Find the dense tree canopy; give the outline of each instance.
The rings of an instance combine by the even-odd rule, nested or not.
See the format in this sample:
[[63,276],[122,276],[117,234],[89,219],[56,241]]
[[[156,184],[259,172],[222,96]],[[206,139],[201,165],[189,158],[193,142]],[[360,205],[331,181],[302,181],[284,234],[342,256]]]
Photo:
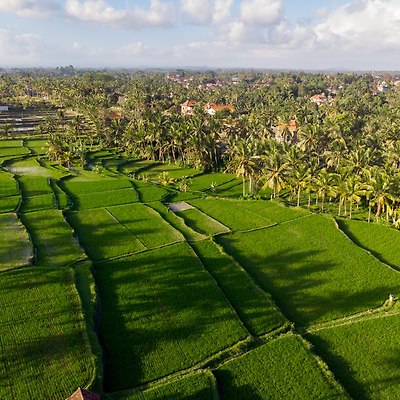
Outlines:
[[[76,71],[72,69],[68,74],[28,73],[14,72],[0,76],[0,95],[3,100],[26,107],[46,103],[58,108],[59,119],[48,119],[36,132],[48,134],[48,153],[50,157],[65,164],[76,162],[85,165],[85,154],[91,146],[116,147],[130,156],[186,165],[208,171],[232,171],[243,179],[243,196],[255,196],[261,187],[271,187],[274,197],[284,193],[298,205],[310,205],[312,200],[324,211],[328,203],[336,205],[338,214],[352,217],[354,207],[362,204],[377,221],[383,218],[399,226],[400,110],[400,86],[395,75],[347,74],[268,73],[255,71],[227,72],[201,72],[175,71],[166,73],[135,71]],[[207,103],[233,104],[235,112],[217,112],[215,116],[205,113],[202,106]],[[194,115],[182,115],[180,105],[187,100],[196,101]],[[0,134],[8,137],[12,131],[9,126],[3,126]],[[68,111],[76,114],[66,122],[61,116]]]

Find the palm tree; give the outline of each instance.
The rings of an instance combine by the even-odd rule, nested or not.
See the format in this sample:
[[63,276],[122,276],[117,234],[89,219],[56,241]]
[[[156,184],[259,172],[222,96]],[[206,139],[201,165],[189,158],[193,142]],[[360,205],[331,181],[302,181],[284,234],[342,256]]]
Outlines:
[[269,188],[273,189],[273,198],[275,198],[280,191],[286,187],[286,176],[285,176],[288,166],[288,164],[284,162],[282,155],[277,151],[273,150],[271,155],[264,157],[263,178],[266,181],[262,189]]
[[237,177],[242,177],[242,191],[244,198],[246,195],[246,178],[250,179],[249,180],[249,194],[253,194],[254,187],[253,182],[255,178],[258,174],[260,170],[259,161],[260,158],[255,148],[245,141],[241,140],[235,144],[231,150],[232,156],[231,160],[228,165],[227,171],[235,173]]
[[387,216],[387,220],[390,209],[391,204],[394,202],[395,198],[391,192],[391,188],[392,184],[390,175],[377,167],[372,167],[368,173],[368,183],[371,187],[371,195],[369,199],[369,207],[376,205],[376,211],[375,215],[376,219],[376,222],[378,222],[381,214],[386,208]]
[[352,210],[353,204],[354,202],[359,203],[361,199],[361,196],[366,194],[366,188],[362,183],[360,178],[358,175],[350,174],[347,178],[345,185],[347,191],[347,195],[346,196],[349,201],[349,217],[351,220],[352,216]]
[[326,168],[322,168],[318,173],[315,181],[317,192],[317,200],[321,197],[321,211],[324,211],[324,205],[326,196],[333,196],[336,194],[334,190],[334,175],[326,170]]
[[301,191],[306,188],[307,188],[310,182],[310,174],[309,170],[305,164],[301,164],[296,168],[290,169],[290,174],[288,179],[288,183],[296,193],[297,201],[297,207],[301,206],[300,205]]
[[11,125],[7,123],[3,125],[2,125],[0,129],[1,129],[1,133],[4,137],[8,137],[11,133],[13,129]]

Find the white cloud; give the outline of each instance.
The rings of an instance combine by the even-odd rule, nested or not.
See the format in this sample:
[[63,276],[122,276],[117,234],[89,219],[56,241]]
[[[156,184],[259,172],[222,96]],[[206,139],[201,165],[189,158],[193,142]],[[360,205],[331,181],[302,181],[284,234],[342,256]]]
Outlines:
[[16,34],[11,32],[4,29],[0,29],[0,52],[2,56],[2,62],[7,63],[7,60],[13,58],[29,60],[34,59],[39,55],[39,51],[42,45],[41,41],[39,36],[31,33]]
[[240,7],[240,18],[243,23],[254,26],[264,26],[264,27],[276,24],[280,21],[283,15],[283,0],[242,0]]
[[400,9],[398,0],[355,0],[339,8],[326,17],[325,21],[321,22],[313,28],[315,35],[316,44],[324,46],[340,46],[346,49],[362,48],[377,49],[399,47],[398,37],[400,36]]
[[79,20],[107,24],[114,26],[137,29],[147,27],[164,27],[172,25],[174,21],[173,7],[171,3],[165,3],[158,0],[150,0],[150,9],[146,10],[137,6],[127,9],[117,9],[111,6],[104,0],[70,0],[66,0],[65,10],[69,16]]
[[133,42],[119,48],[115,51],[117,55],[125,57],[143,55],[146,51],[147,49],[143,42],[139,41],[137,42]]
[[181,7],[185,20],[190,23],[201,25],[206,25],[216,23],[220,23],[226,20],[228,20],[231,14],[231,8],[234,0],[181,0]]
[[0,11],[11,12],[23,17],[36,18],[48,17],[50,14],[59,9],[59,6],[56,1],[52,0],[0,0]]

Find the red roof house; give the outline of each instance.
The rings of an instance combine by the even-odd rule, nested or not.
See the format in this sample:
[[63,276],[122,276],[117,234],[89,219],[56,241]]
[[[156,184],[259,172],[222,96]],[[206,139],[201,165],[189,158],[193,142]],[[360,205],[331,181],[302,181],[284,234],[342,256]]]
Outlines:
[[229,110],[230,112],[234,112],[235,110],[234,106],[230,104],[226,105],[218,105],[214,103],[206,103],[208,104],[204,105],[204,109],[207,113],[211,115],[215,115],[216,112],[225,110]]
[[181,104],[181,113],[185,115],[193,115],[193,109],[197,102],[188,100],[187,101]]

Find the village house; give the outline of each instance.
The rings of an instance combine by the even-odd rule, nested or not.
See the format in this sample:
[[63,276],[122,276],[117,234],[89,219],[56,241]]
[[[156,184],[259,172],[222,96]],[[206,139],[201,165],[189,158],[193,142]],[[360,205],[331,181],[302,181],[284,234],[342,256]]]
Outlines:
[[227,110],[230,112],[234,112],[235,110],[234,106],[230,104],[226,105],[219,105],[212,103],[207,103],[203,108],[207,113],[211,115],[215,115],[216,113],[217,112]]
[[101,400],[100,395],[89,390],[79,387],[71,396],[66,399],[67,400]]
[[298,124],[296,120],[290,120],[288,124],[283,123],[273,127],[273,130],[275,134],[275,140],[278,142],[297,142],[297,140]]
[[186,115],[193,115],[193,108],[195,107],[196,103],[197,102],[193,101],[187,100],[187,101],[181,104],[181,114]]
[[319,93],[321,94],[316,94],[311,97],[310,100],[312,102],[320,106],[325,103],[328,102],[328,97],[323,93]]
[[9,107],[10,106],[6,105],[0,103],[0,112],[3,111],[9,111]]

